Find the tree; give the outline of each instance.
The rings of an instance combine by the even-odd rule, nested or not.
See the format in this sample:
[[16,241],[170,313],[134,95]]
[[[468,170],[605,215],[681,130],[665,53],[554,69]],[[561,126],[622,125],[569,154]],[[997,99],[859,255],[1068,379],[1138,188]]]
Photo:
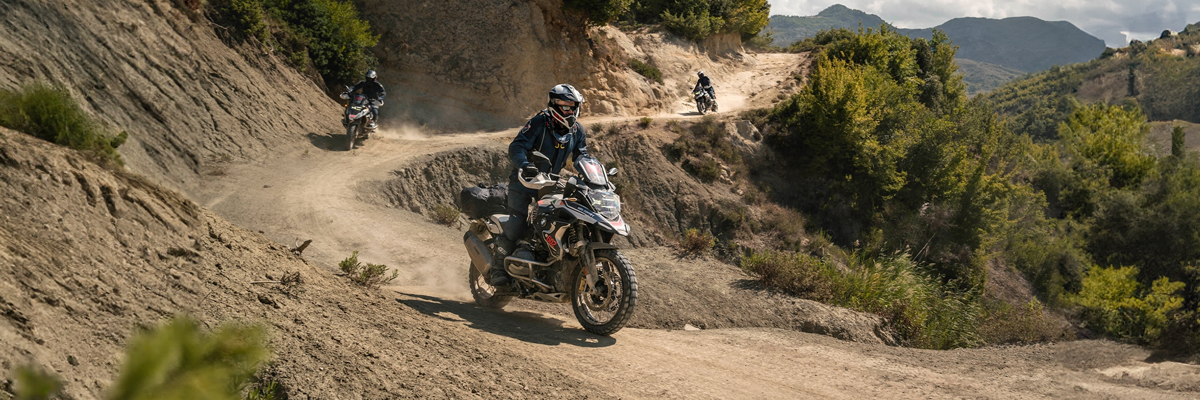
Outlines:
[[634,0],[564,0],[564,9],[580,13],[587,19],[589,25],[594,26],[602,26],[612,22],[628,11]]

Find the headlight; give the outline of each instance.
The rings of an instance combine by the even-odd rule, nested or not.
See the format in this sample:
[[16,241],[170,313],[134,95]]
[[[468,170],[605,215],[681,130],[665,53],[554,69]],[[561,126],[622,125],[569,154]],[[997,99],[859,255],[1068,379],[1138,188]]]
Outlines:
[[609,220],[615,220],[619,217],[620,211],[620,200],[618,195],[610,191],[593,191],[588,192],[587,197],[592,207],[602,216]]

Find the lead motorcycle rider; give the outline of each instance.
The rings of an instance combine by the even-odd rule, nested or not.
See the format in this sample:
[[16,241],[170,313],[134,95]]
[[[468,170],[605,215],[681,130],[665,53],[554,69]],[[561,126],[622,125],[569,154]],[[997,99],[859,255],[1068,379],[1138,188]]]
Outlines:
[[[377,126],[378,114],[378,101],[382,101],[386,95],[385,89],[377,80],[377,72],[374,70],[368,70],[365,75],[364,79],[353,86],[346,94],[351,95],[361,90],[362,94],[369,100],[372,100],[370,104],[371,112],[370,121],[366,128],[374,130]],[[348,121],[343,121],[344,126]]]
[[[496,260],[504,260],[507,255],[525,253],[520,258],[533,259],[529,244],[523,241],[527,227],[528,206],[537,195],[537,191],[525,188],[518,179],[518,174],[522,177],[531,178],[542,172],[558,174],[566,164],[569,155],[575,160],[588,156],[585,129],[577,122],[581,105],[586,101],[581,93],[569,84],[558,84],[549,91],[547,107],[536,115],[522,128],[509,146],[509,156],[515,168],[510,176],[507,195],[507,204],[510,217],[502,235],[497,238]],[[504,268],[489,268],[489,284],[495,287],[505,287],[511,280]],[[531,162],[527,156],[536,150],[550,158],[550,164],[539,166]]]

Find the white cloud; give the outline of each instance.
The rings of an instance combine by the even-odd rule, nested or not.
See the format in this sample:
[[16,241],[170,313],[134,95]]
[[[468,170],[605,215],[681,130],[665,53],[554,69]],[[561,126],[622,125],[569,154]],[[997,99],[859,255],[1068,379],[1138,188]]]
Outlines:
[[1128,42],[1124,32],[1137,32],[1136,38],[1149,31],[1156,36],[1165,29],[1180,30],[1190,23],[1200,22],[1200,5],[1197,0],[772,0],[772,14],[791,15],[814,15],[835,3],[877,15],[900,28],[930,28],[957,17],[980,17],[997,19],[1020,16],[1031,16],[1050,21],[1068,21],[1083,30],[1106,41],[1109,46],[1123,46]]

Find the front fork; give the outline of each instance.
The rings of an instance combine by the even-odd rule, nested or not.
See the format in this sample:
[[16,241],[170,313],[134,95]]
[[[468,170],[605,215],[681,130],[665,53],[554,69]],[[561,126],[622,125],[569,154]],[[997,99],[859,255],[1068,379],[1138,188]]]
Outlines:
[[[588,286],[589,292],[594,292],[596,282],[599,278],[595,258],[595,251],[606,249],[617,249],[617,247],[599,240],[601,236],[598,231],[599,227],[590,227],[578,220],[575,228],[576,236],[576,241],[572,248],[574,251],[578,252],[578,256],[586,273],[585,279]],[[589,240],[593,237],[596,238],[596,241]]]

